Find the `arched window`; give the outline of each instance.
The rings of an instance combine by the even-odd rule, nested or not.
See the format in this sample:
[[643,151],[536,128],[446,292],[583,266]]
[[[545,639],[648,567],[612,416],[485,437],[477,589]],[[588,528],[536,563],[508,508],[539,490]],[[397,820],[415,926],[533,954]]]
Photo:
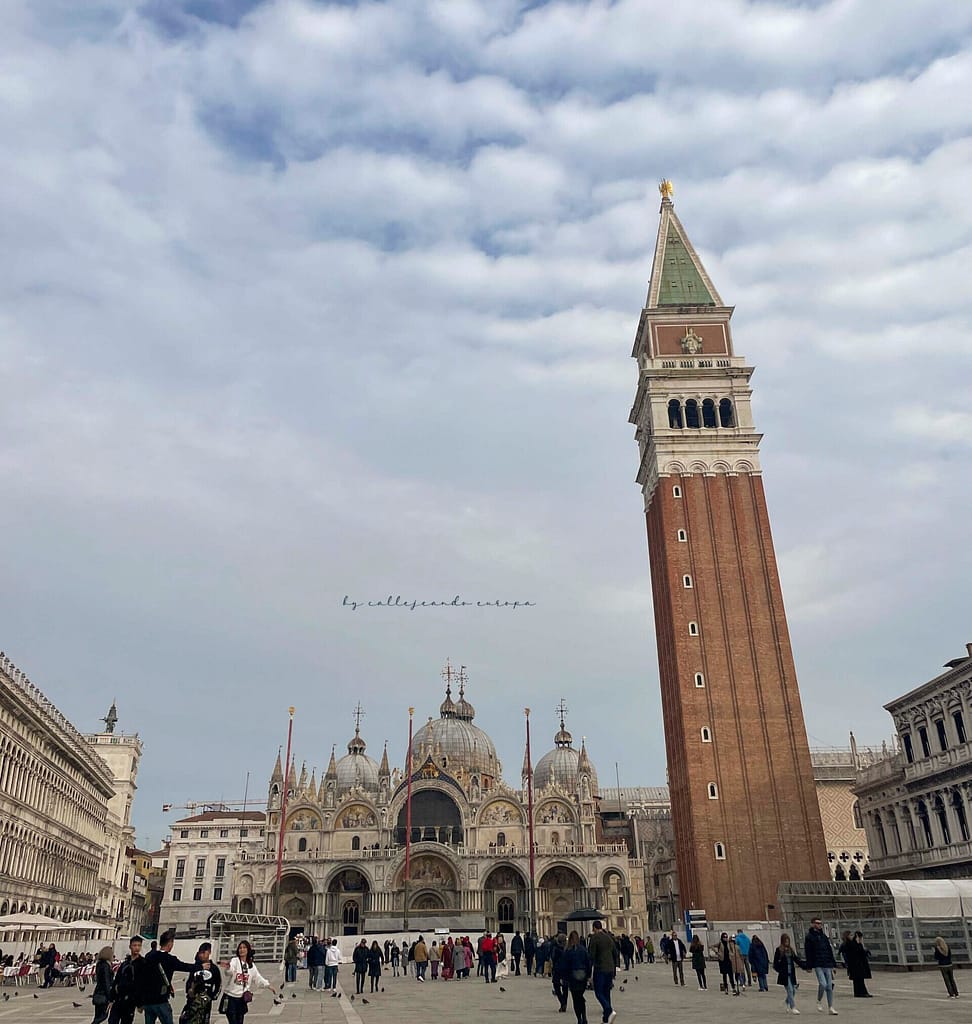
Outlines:
[[361,846],[361,841],[359,836],[356,835],[352,837],[351,847],[353,851],[360,850]]
[[670,399],[668,406],[669,427],[679,429],[683,427],[683,421],[681,405],[677,399]]
[[357,902],[353,900],[349,900],[344,903],[342,910],[342,917],[345,928],[345,934],[354,934],[346,930],[350,928],[356,928],[359,923],[360,915],[359,906]]
[[724,843],[719,842],[714,843],[715,857],[718,860],[725,860],[726,858]]
[[864,828],[860,810],[859,801],[855,800],[852,811],[854,827],[859,829]]
[[302,837],[298,843],[298,852],[305,852],[307,849],[307,839]]
[[918,804],[917,812],[920,826],[926,847],[930,848],[934,846],[934,842],[927,808],[924,801],[920,800]]
[[706,726],[701,728],[701,739],[703,743],[711,743],[711,730]]
[[874,819],[874,825],[878,838],[882,856],[887,856],[888,851],[885,833],[882,820],[880,814],[875,814]]
[[948,744],[944,720],[942,719],[937,719],[934,724],[936,729],[940,750],[943,751],[947,750]]
[[936,796],[934,804],[935,814],[938,819],[945,844],[948,845],[951,843],[950,829],[947,817],[945,806],[941,796]]
[[952,717],[959,743],[963,744],[967,742],[967,736],[965,727],[963,714],[961,710],[952,711]]
[[504,832],[497,832],[496,845],[500,847],[506,847],[506,837]]
[[731,399],[723,398],[719,404],[719,408],[720,422],[722,427],[735,427],[733,408]]
[[687,589],[691,589],[693,587],[692,576],[687,574],[683,576],[683,587]]
[[676,485],[673,488],[673,497],[677,499],[682,497],[682,492],[680,486]]
[[687,542],[687,532],[683,529],[679,529],[677,532],[677,542]]
[[694,399],[688,399],[685,404],[685,423],[688,428],[698,429],[701,427],[700,414],[698,402]]
[[842,865],[838,863],[835,869],[834,876],[834,881],[845,881],[846,877],[844,869]]
[[499,929],[502,932],[509,932],[513,930],[515,918],[515,905],[513,900],[509,897],[501,897],[497,904],[497,914]]
[[689,627],[688,631],[690,636],[699,636],[699,628],[697,623],[693,621],[689,623]]
[[698,688],[704,688],[705,684],[704,675],[700,672],[695,674],[695,686]]
[[710,782],[708,785],[708,797],[713,800],[718,799],[718,789],[716,783]]
[[717,427],[716,420],[715,402],[711,399],[705,399],[702,404],[702,410],[703,426],[706,428],[713,428]]
[[856,881],[860,880],[860,873],[856,865],[857,864],[851,864],[848,874],[848,881]]
[[560,837],[559,832],[555,831],[551,833],[551,844],[554,846],[558,846],[560,843]]
[[889,811],[888,818],[891,834],[894,842],[895,848],[894,852],[899,853],[903,851],[897,817],[894,811]]
[[958,789],[954,790],[950,801],[959,829],[963,841],[969,842],[970,838],[970,832],[963,799]]
[[908,733],[902,733],[902,741],[907,761],[910,763],[914,763],[914,753],[911,735]]

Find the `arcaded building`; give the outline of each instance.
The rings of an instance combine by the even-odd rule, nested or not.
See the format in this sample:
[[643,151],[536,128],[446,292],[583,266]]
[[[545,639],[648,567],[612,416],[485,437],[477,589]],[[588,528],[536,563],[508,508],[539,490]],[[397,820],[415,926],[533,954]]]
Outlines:
[[[553,933],[573,909],[590,906],[606,910],[612,930],[638,932],[646,928],[642,865],[625,843],[603,841],[598,776],[583,741],[578,750],[562,716],[550,750],[538,760],[533,775],[535,885],[531,901],[529,858],[529,798],[526,761],[518,788],[505,781],[492,739],[477,725],[462,673],[458,677],[458,700],[453,697],[452,684],[457,677],[447,671],[446,692],[437,718],[430,717],[414,734],[411,762],[404,771],[390,768],[387,746],[378,762],[368,754],[359,716],[345,756],[332,756],[322,778],[304,768],[289,772],[279,913],[308,933],[335,935],[402,930],[431,930],[438,926],[477,934],[484,928],[510,932],[535,925],[539,933]],[[243,913],[273,913],[276,907],[274,880],[285,780],[279,757],[269,785],[265,852],[237,865],[233,909]],[[406,897],[406,827],[409,774],[411,778],[411,865]]]
[[829,878],[824,839],[761,473],[758,433],[752,419],[750,379],[754,371],[736,351],[730,323],[733,309],[724,303],[675,213],[670,182],[663,182],[660,221],[646,303],[639,319],[632,353],[638,363],[638,388],[630,416],[641,455],[637,477],[644,499],[673,824],[682,904],[717,921],[761,920],[772,913],[780,880]]

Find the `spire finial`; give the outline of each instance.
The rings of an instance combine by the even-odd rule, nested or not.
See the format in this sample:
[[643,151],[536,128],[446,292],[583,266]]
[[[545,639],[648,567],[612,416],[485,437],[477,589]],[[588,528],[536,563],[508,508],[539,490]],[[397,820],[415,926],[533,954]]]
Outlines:
[[467,680],[466,669],[465,665],[461,665],[458,673],[459,687],[459,694],[461,699],[464,695],[465,684]]
[[442,678],[446,680],[446,695],[451,697],[451,681],[453,673],[449,659],[447,658],[445,667],[441,673]]
[[360,724],[361,718],[365,715],[359,701],[353,712],[353,716],[355,720],[355,734],[360,735]]
[[664,178],[659,181],[658,189],[662,197],[662,201],[671,203],[674,191],[674,187],[670,179]]
[[555,710],[559,715],[560,725],[561,730],[565,730],[565,717],[568,710],[565,699],[562,698]]

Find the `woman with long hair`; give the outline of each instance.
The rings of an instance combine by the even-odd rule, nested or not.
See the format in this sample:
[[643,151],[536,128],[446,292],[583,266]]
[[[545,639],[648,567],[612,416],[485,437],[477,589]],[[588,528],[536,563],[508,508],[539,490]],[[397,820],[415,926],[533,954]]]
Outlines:
[[942,935],[934,938],[933,949],[934,956],[940,968],[949,998],[957,998],[959,994],[954,978],[954,970],[950,948]]
[[370,992],[374,993],[378,991],[382,972],[384,959],[381,949],[376,941],[373,941],[372,945],[369,950],[367,959],[368,973],[370,984]]
[[853,993],[854,997],[870,998],[871,994],[867,991],[865,980],[871,977],[871,973],[868,961],[870,954],[863,942],[863,932],[857,931],[848,943],[845,955],[847,965],[848,977],[853,981]]
[[593,962],[585,945],[581,942],[577,931],[573,929],[567,939],[567,947],[563,954],[563,967],[568,991],[571,996],[577,1024],[587,1024],[585,992],[593,970]]
[[248,1011],[248,1004],[252,1000],[254,987],[268,987],[276,996],[276,989],[261,975],[254,962],[252,945],[246,940],[241,940],[238,945],[236,954],[230,961],[222,963],[223,973],[224,991],[227,1003],[225,1011],[228,1024],[242,1024],[244,1016]]
[[111,946],[106,945],[99,952],[95,969],[95,983],[93,992],[91,997],[94,1005],[94,1015],[92,1024],[98,1024],[108,1018],[111,999],[110,994],[114,977],[112,962],[113,958],[113,950]]
[[706,968],[705,951],[704,946],[699,936],[695,935],[692,940],[689,949],[693,968],[697,975],[700,990],[707,990],[706,975]]
[[786,990],[786,996],[785,1005],[788,1013],[801,1014],[795,1004],[795,994],[798,983],[795,972],[797,966],[808,970],[806,963],[800,959],[793,947],[789,935],[784,933],[780,938],[780,944],[775,953],[773,966],[777,973],[777,983],[784,986]]
[[723,932],[712,951],[718,962],[721,975],[720,989],[728,995],[730,987],[734,995],[739,996],[736,986],[732,953],[732,947],[730,946],[728,932]]

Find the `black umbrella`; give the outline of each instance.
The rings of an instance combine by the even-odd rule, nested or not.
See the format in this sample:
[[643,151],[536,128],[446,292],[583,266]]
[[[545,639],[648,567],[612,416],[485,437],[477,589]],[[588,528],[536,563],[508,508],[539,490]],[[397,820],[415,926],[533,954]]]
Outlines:
[[566,916],[566,921],[587,921],[604,920],[606,916],[594,908],[580,908],[573,911]]

